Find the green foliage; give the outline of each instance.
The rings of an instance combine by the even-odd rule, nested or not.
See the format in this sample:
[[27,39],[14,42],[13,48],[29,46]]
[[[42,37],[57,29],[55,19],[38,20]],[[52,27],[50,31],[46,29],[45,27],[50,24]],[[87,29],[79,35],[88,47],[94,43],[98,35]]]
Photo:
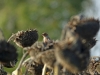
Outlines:
[[[19,30],[25,30],[31,28],[37,28],[39,32],[40,35],[43,32],[48,32],[51,36],[52,38],[56,39],[60,35],[61,29],[62,26],[64,22],[66,22],[69,18],[69,17],[73,15],[78,14],[79,11],[81,11],[81,2],[84,0],[78,0],[74,1],[70,0],[2,0],[4,1],[0,1],[0,28],[3,30],[6,37],[7,38],[12,34],[10,33],[14,33],[18,31]],[[54,32],[57,32],[56,37],[54,33]]]

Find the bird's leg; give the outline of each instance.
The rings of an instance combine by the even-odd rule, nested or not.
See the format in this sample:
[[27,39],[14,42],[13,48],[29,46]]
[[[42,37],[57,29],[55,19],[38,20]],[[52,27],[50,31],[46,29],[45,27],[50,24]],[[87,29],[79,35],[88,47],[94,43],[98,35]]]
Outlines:
[[42,75],[45,75],[46,73],[46,67],[47,67],[45,63],[44,66],[42,70]]
[[22,75],[21,72],[21,67],[24,60],[27,56],[28,55],[28,51],[26,51],[26,52],[22,57],[20,61],[18,66],[15,71],[12,72],[12,75]]
[[54,75],[60,75],[60,69],[59,71],[60,67],[59,69],[59,63],[57,61],[54,66]]

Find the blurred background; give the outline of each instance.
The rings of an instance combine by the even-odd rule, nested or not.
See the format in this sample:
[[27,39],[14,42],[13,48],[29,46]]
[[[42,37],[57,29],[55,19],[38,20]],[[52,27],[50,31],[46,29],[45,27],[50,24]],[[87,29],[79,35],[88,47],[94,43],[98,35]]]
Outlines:
[[[65,25],[66,25],[69,20],[71,16],[79,14],[82,14],[88,17],[93,17],[99,19],[100,17],[100,8],[99,10],[100,4],[100,0],[68,0],[0,0],[0,28],[3,32],[6,40],[10,37],[12,33],[16,33],[18,31],[23,30],[32,29],[36,28],[38,30],[39,36],[39,41],[43,40],[42,39],[41,33],[46,32],[50,35],[51,39],[60,39],[61,32],[64,26]],[[100,39],[100,35],[97,35],[98,42],[97,42],[96,46],[92,49],[91,54],[93,56],[100,55],[99,46],[100,44],[99,37]],[[16,46],[18,48],[19,58],[20,59],[22,55],[22,50]],[[15,68],[11,69],[7,69],[8,72],[12,72]],[[98,34],[100,34],[99,32]]]

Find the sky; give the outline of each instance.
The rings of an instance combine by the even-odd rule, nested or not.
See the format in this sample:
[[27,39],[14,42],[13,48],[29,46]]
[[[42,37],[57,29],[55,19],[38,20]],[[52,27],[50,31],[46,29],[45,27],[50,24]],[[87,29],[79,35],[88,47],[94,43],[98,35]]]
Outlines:
[[[93,6],[89,7],[91,8],[86,8],[85,12],[86,16],[90,17],[94,17],[95,19],[99,19],[100,21],[100,0],[92,0],[93,2]],[[91,56],[100,56],[100,29],[96,37],[97,41],[98,40],[96,45],[91,49]]]

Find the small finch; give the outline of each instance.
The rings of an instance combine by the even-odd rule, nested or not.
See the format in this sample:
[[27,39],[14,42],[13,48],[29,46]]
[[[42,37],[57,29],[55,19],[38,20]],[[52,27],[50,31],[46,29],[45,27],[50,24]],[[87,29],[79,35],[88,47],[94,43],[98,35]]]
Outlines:
[[44,33],[42,34],[43,38],[43,43],[44,47],[49,49],[53,48],[53,43],[54,45],[53,41],[52,41],[47,33]]

